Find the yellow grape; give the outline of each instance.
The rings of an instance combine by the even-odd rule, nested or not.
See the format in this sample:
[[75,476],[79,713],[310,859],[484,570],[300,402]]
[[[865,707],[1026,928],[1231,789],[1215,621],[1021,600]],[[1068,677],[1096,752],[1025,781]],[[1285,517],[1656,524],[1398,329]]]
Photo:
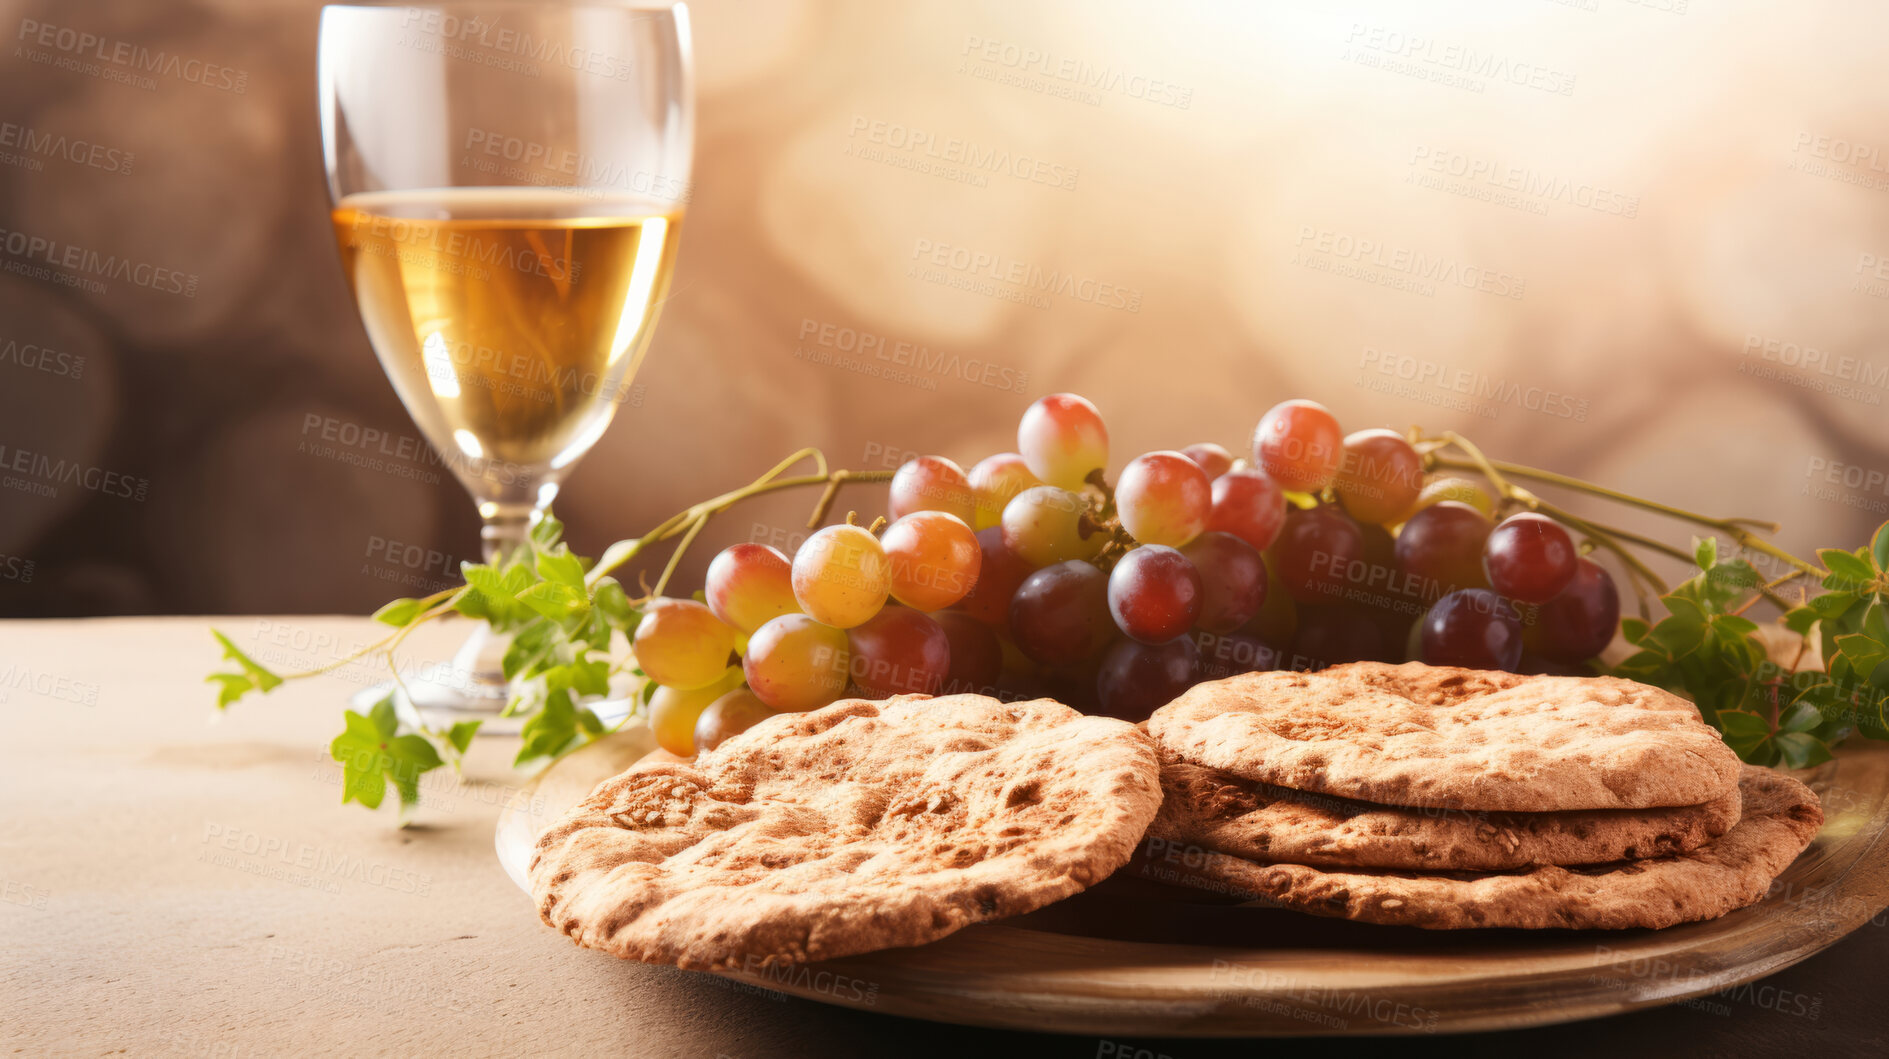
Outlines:
[[1495,507],[1493,498],[1478,482],[1458,477],[1439,477],[1431,480],[1422,487],[1416,502],[1416,511],[1444,501],[1454,501],[1463,503],[1481,512],[1484,516],[1493,518]]
[[900,602],[921,611],[935,611],[950,606],[964,597],[976,582],[981,562],[981,550],[975,533],[961,520],[945,512],[923,511],[902,517],[885,530],[881,540],[889,565],[891,595]]
[[878,539],[864,528],[851,525],[829,526],[813,534],[800,546],[792,564],[791,578],[794,595],[802,611],[823,623],[843,630],[865,622],[882,609],[889,595],[890,579],[888,559]]
[[704,604],[691,600],[661,598],[651,602],[645,609],[634,637],[634,650],[637,661],[647,676],[661,685],[684,690],[703,687],[721,676],[736,645],[736,630],[721,621]]
[[1003,510],[1010,500],[1023,490],[1044,484],[1031,471],[1021,456],[1015,453],[1001,453],[986,458],[974,465],[969,473],[968,480],[973,493],[975,508],[972,528],[982,530],[999,525]]
[[1088,503],[1081,495],[1052,486],[1037,486],[1019,493],[1005,508],[1002,519],[1002,536],[1005,547],[1033,567],[1040,568],[1071,559],[1089,560],[1099,554],[1109,536],[1090,520]]
[[741,683],[742,670],[729,666],[719,677],[706,686],[685,690],[664,686],[658,686],[648,705],[648,722],[659,744],[663,749],[682,757],[692,756],[696,752],[694,737],[698,719],[707,707]]

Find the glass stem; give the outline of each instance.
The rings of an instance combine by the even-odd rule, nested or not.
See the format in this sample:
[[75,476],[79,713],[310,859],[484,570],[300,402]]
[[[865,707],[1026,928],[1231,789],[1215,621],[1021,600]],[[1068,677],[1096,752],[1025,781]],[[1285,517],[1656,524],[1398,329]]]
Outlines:
[[484,562],[490,566],[500,563],[524,546],[530,531],[544,517],[540,508],[527,504],[505,504],[494,502],[484,502],[479,505],[482,521],[481,536]]

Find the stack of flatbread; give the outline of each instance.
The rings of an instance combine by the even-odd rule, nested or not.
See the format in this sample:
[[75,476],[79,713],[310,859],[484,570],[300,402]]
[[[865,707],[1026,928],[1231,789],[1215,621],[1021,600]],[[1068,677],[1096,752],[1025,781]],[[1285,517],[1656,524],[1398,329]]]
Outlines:
[[1621,679],[1533,676],[1408,664],[1358,663],[1314,673],[1252,673],[1194,687],[1146,722],[1161,757],[1162,809],[1148,832],[1140,873],[1327,916],[1427,928],[1655,928],[1716,917],[1762,899],[1775,877],[1807,846],[1823,821],[1818,799],[1804,784],[1766,769],[1743,765],[1685,699]]

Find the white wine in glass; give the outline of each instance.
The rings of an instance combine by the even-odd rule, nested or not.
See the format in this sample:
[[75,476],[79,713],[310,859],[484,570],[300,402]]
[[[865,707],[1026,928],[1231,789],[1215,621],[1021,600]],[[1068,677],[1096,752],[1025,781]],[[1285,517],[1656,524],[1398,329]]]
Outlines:
[[[406,409],[479,506],[486,560],[499,560],[520,544],[557,493],[562,478],[599,438],[628,394],[671,284],[690,166],[692,123],[686,10],[587,3],[474,3],[429,6],[324,8],[321,46],[323,135],[333,203],[332,221],[345,272],[371,343]],[[427,723],[496,716],[509,696],[497,663],[505,644],[482,627],[448,666],[405,681],[411,705]]]

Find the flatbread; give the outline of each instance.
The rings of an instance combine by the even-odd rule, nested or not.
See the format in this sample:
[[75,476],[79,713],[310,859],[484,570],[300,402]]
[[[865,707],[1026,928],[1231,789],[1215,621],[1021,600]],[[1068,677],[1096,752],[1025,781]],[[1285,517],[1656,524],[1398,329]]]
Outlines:
[[1330,867],[1497,871],[1551,864],[1580,865],[1649,858],[1693,849],[1728,831],[1740,817],[1740,796],[1736,790],[1700,806],[1637,810],[1594,810],[1557,813],[1492,813],[1447,809],[1395,808],[1274,787],[1182,761],[1164,751],[1161,778],[1164,802],[1148,834],[1171,844],[1193,845],[1247,859]]
[[1657,688],[1613,677],[1535,676],[1414,664],[1352,663],[1313,673],[1256,672],[1197,685],[1154,713],[1148,726],[1158,743],[1188,761],[1274,785],[1386,805],[1519,812],[1654,808],[1703,804],[1727,795],[1737,785],[1739,760],[1686,700]]
[[968,924],[1031,911],[1100,881],[1128,860],[1159,805],[1158,764],[1148,736],[1123,721],[1084,715],[1048,699],[1009,703],[978,695],[841,701],[809,713],[776,715],[687,763],[640,763],[601,785],[540,837],[528,874],[542,919],[583,945],[632,959],[696,969],[750,968],[831,958],[932,941]]
[[1428,929],[1455,929],[1491,927],[1595,929],[1661,928],[1720,916],[1763,899],[1775,878],[1804,850],[1822,825],[1822,812],[1816,795],[1798,781],[1758,766],[1742,766],[1743,813],[1737,825],[1717,840],[1687,852],[1651,859],[1580,868],[1546,866],[1506,873],[1418,873],[1356,869],[1335,871],[1284,863],[1263,864],[1215,852],[1186,857],[1152,855],[1140,865],[1142,874],[1273,903],[1316,915]]

